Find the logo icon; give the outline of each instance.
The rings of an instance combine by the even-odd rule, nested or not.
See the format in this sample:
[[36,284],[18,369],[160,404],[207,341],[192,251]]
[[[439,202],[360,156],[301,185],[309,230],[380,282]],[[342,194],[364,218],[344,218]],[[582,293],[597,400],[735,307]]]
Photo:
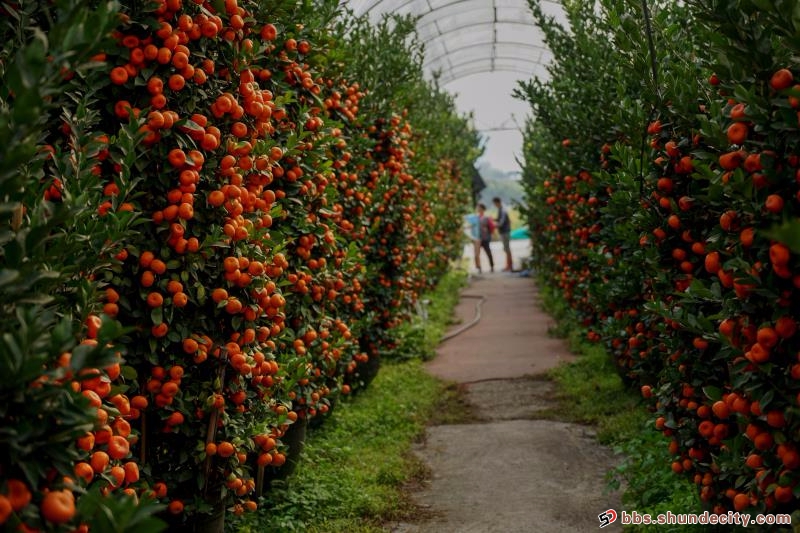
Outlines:
[[617,520],[618,516],[616,511],[612,509],[609,509],[598,515],[600,522],[600,528],[603,528],[613,523]]

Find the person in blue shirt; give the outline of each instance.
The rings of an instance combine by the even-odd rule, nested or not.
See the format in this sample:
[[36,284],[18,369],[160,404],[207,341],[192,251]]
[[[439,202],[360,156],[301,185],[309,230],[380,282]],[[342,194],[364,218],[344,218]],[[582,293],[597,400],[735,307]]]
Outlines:
[[469,234],[474,246],[474,260],[475,266],[479,273],[482,272],[481,263],[481,248],[485,251],[488,257],[491,271],[494,272],[494,266],[493,259],[490,247],[491,238],[495,228],[493,219],[486,215],[486,206],[480,202],[477,207],[477,212],[466,216],[466,220],[469,226]]

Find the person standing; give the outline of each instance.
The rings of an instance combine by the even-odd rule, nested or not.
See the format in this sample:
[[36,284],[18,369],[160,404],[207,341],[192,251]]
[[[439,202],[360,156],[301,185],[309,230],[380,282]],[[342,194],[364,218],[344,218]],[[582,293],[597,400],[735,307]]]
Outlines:
[[495,220],[500,238],[502,243],[506,258],[506,265],[503,271],[508,272],[512,271],[512,257],[510,245],[510,236],[511,226],[510,219],[506,210],[505,210],[499,197],[493,198],[493,202],[497,210],[497,215]]
[[466,230],[473,244],[473,255],[475,268],[480,274],[481,270],[480,251],[481,250],[480,243],[480,215],[476,212],[475,212],[465,216],[465,220],[467,225]]
[[486,215],[486,207],[483,203],[479,203],[477,209],[479,220],[480,239],[479,248],[476,252],[478,256],[481,248],[485,251],[488,257],[491,272],[494,272],[494,263],[490,245],[493,234],[495,230],[495,225],[493,219],[489,216]]
[[492,219],[485,214],[486,208],[484,204],[480,203],[476,208],[476,212],[466,216],[466,221],[468,225],[468,233],[473,242],[474,250],[474,261],[475,267],[479,273],[482,272],[481,261],[481,249],[485,250],[488,256],[491,270],[493,271],[493,259],[490,247],[491,236],[494,231],[494,224]]

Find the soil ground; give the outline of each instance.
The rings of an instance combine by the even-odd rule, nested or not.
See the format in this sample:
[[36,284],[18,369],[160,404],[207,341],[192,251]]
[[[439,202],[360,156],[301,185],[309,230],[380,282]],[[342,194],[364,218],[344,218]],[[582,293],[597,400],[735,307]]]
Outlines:
[[[412,490],[411,499],[420,507],[419,520],[389,526],[394,533],[574,532],[599,531],[598,514],[610,508],[620,510],[619,494],[607,492],[606,474],[618,461],[611,451],[597,444],[591,427],[542,418],[540,413],[555,406],[555,386],[543,376],[547,370],[574,357],[563,342],[547,335],[553,320],[538,307],[536,288],[532,279],[505,273],[474,275],[455,312],[460,323],[451,329],[454,333],[473,321],[479,301],[480,321],[440,344],[436,358],[426,365],[433,375],[460,384],[470,411],[470,423],[431,426],[416,453],[429,469],[430,477]],[[621,531],[619,524],[614,524],[601,531]]]

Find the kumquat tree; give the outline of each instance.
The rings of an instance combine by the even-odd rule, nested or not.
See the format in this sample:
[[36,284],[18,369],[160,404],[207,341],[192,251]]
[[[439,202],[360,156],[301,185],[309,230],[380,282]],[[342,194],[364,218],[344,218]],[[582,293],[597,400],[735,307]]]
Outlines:
[[0,525],[8,531],[217,531],[270,498],[270,482],[297,461],[297,439],[310,422],[321,423],[340,397],[367,385],[395,344],[394,328],[409,318],[420,293],[433,287],[462,251],[462,213],[469,208],[471,168],[480,153],[477,136],[446,93],[423,79],[419,45],[412,39],[413,21],[397,18],[374,27],[340,8],[337,1],[172,0],[140,1],[55,0],[1,3],[0,140],[2,341],[0,352]]
[[533,106],[536,118],[528,123],[525,136],[525,179],[534,249],[534,262],[540,276],[557,284],[557,291],[586,328],[588,340],[604,344],[625,381],[638,389],[652,408],[653,422],[672,458],[664,467],[694,482],[700,501],[712,512],[794,513],[800,496],[800,417],[800,338],[796,330],[800,314],[798,255],[800,251],[800,93],[797,37],[800,29],[796,2],[735,1],[645,2],[566,2],[569,24],[563,27],[545,15],[534,1],[529,2],[554,54],[550,81],[523,83],[516,92]]

